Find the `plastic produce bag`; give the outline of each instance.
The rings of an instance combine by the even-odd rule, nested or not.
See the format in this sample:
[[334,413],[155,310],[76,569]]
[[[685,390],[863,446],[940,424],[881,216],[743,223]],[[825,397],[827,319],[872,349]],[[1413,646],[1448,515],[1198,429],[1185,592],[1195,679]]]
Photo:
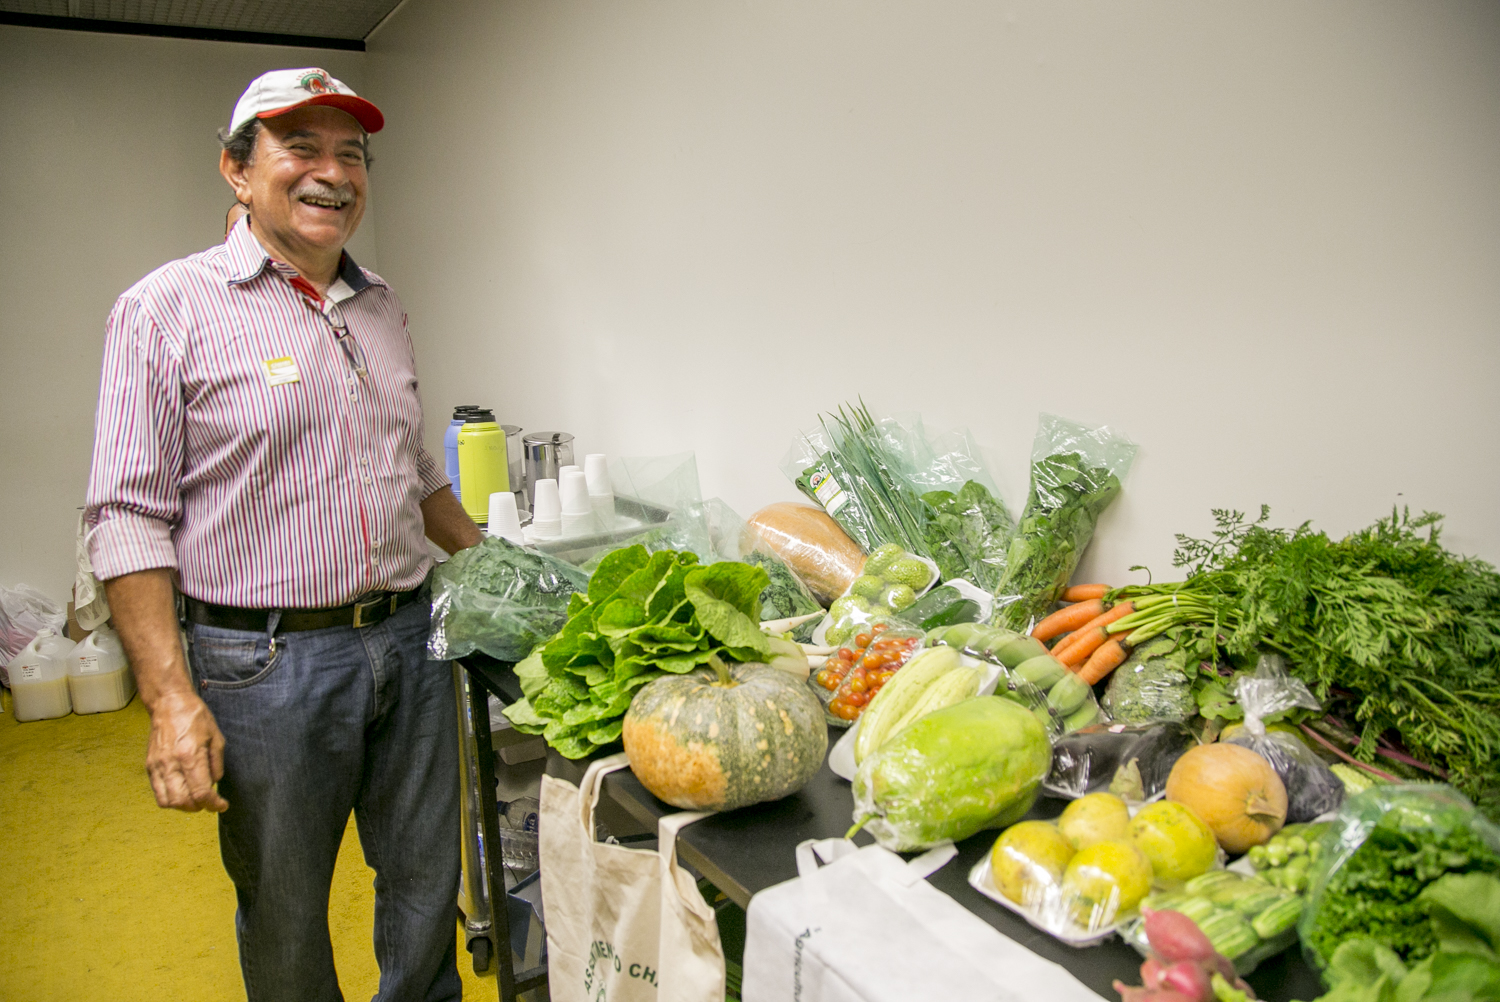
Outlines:
[[911,606],[934,585],[938,577],[936,566],[929,560],[902,549],[899,545],[892,543],[877,548],[866,560],[861,575],[852,582],[848,590],[831,604],[827,615],[813,634],[813,642],[836,647],[844,645],[856,635],[878,624],[890,624],[894,615]]
[[1048,730],[1053,737],[1107,721],[1091,688],[1054,658],[1040,642],[1010,630],[974,623],[937,629],[929,632],[926,642],[956,647],[977,658],[1006,668],[1006,687],[1016,700],[1030,707],[1043,710],[1051,719]]
[[987,828],[1004,827],[1018,820],[1032,807],[1050,763],[1051,747],[1045,730],[1032,713],[1011,701],[991,696],[978,696],[928,714],[884,742],[876,752],[862,761],[852,783],[856,828],[867,828],[881,845],[896,852],[930,848],[946,840],[959,841]]
[[827,713],[835,724],[845,726],[860,717],[864,709],[890,678],[914,657],[921,644],[922,636],[920,631],[893,629],[874,632],[869,644],[847,668],[826,708]]
[[874,428],[889,467],[924,502],[925,516],[921,523],[929,554],[937,563],[944,580],[966,577],[992,593],[1003,572],[1007,546],[1015,527],[1014,518],[1002,499],[978,446],[967,429],[944,432],[929,431],[919,414],[907,414],[876,419]]
[[519,661],[558,631],[566,621],[570,595],[588,590],[588,573],[534,549],[518,546],[500,537],[487,537],[475,546],[463,550],[434,570],[432,590],[433,611],[428,650],[433,659],[445,660],[466,655],[478,650],[504,661]]
[[808,587],[819,602],[826,605],[845,592],[858,575],[865,562],[865,553],[826,512],[817,506],[793,502],[779,502],[760,509],[747,522],[746,531],[755,537],[754,549],[768,548],[780,556]]
[[1154,722],[1185,722],[1197,714],[1198,706],[1193,690],[1193,681],[1197,674],[1197,663],[1169,637],[1159,636],[1135,648],[1125,662],[1112,673],[1101,705],[1114,721],[1130,724],[1142,724]]
[[1322,854],[1312,868],[1308,900],[1298,927],[1306,958],[1318,969],[1326,967],[1338,944],[1351,938],[1373,938],[1411,964],[1432,954],[1436,943],[1426,902],[1417,899],[1426,887],[1447,873],[1500,873],[1500,828],[1480,814],[1469,799],[1445,784],[1379,785],[1349,798],[1319,842]]
[[1173,765],[1188,750],[1199,743],[1190,729],[1182,723],[1168,722],[1141,726],[1094,726],[1062,737],[1055,745],[1052,766],[1045,782],[1046,791],[1053,796],[1076,799],[1093,792],[1109,791],[1129,803],[1144,803],[1161,794]]
[[996,610],[991,623],[1025,633],[1059,600],[1090,541],[1099,517],[1118,494],[1138,448],[1133,443],[1104,427],[1091,429],[1045,413],[1041,417],[1033,449],[1030,489],[1026,506],[1006,554],[1004,572],[996,588]]
[[64,611],[40,591],[23,584],[13,588],[0,588],[0,656],[0,681],[10,684],[3,668],[32,641],[41,629],[50,629],[59,636],[65,634],[66,618]]
[[1264,720],[1278,713],[1295,708],[1320,710],[1320,703],[1301,681],[1286,674],[1282,656],[1261,655],[1254,675],[1240,677],[1236,683],[1236,697],[1244,712],[1244,728],[1220,740],[1248,748],[1267,760],[1283,781],[1288,797],[1287,823],[1303,823],[1338,809],[1344,799],[1345,787],[1335,774],[1297,735],[1278,730],[1268,731]]
[[[1209,939],[1216,951],[1230,960],[1239,976],[1248,975],[1263,961],[1286,950],[1297,941],[1297,924],[1304,902],[1303,896],[1233,869],[1216,869],[1190,881],[1181,889],[1151,895],[1142,902],[1144,909],[1177,911],[1190,917]],[[1142,921],[1137,918],[1121,930],[1122,938],[1144,956],[1153,955]]]

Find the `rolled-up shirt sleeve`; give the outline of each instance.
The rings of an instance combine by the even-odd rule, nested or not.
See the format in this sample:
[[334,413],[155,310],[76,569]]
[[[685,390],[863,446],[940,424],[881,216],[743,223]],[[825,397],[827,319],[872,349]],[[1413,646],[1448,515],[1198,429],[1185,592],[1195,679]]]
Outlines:
[[181,477],[184,451],[181,347],[172,345],[139,302],[127,295],[117,302],[108,319],[92,462],[86,499],[86,519],[91,528],[89,554],[97,578],[107,580],[141,570],[178,566],[172,533],[181,517]]

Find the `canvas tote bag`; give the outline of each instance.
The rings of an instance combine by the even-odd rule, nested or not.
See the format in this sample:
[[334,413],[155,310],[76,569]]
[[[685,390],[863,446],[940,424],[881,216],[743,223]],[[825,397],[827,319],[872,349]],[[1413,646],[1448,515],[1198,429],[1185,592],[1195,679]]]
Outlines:
[[1003,935],[925,880],[957,853],[950,843],[907,862],[875,844],[861,849],[843,838],[804,842],[797,848],[798,877],[755,894],[748,909],[742,1002],[910,1002],[914,999],[962,998],[963,1002],[1100,1002],[1099,997],[1065,970]]
[[686,812],[663,817],[659,823],[659,846],[656,852],[597,842],[594,817],[603,777],[629,764],[624,753],[591,762],[578,787],[553,777],[543,776],[539,822],[541,877],[547,941],[550,997],[556,1002],[718,1002],[724,998],[724,959],[714,912],[703,899],[693,879],[676,861],[676,836],[683,826],[708,815],[704,812]]

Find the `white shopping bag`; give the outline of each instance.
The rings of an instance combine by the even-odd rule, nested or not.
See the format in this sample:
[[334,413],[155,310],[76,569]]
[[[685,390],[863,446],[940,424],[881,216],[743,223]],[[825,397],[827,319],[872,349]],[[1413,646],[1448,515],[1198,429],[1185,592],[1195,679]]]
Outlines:
[[[742,1002],[910,1002],[915,999],[993,1000],[997,1002],[1099,1002],[1098,996],[1064,969],[1010,940],[925,880],[957,853],[951,844],[930,851],[909,862],[876,845],[859,849],[849,840],[804,841],[797,849],[799,877],[755,894],[748,910]],[[819,867],[815,855],[829,865]]]
[[622,753],[591,763],[578,787],[553,777],[543,776],[539,822],[539,846],[548,958],[548,989],[553,1002],[720,1002],[724,998],[725,968],[715,915],[676,858],[676,836],[683,826],[708,815],[703,812],[686,812],[661,818],[656,852],[597,842],[593,817],[603,777],[629,764]]

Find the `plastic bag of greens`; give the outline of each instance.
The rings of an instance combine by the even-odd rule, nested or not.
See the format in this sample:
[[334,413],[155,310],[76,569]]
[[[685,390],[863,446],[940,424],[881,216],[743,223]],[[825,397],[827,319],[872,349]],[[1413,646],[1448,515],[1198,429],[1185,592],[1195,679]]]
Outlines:
[[1468,799],[1448,785],[1438,784],[1379,785],[1349,798],[1318,842],[1320,856],[1312,865],[1308,902],[1297,927],[1308,962],[1320,970],[1325,967],[1342,941],[1359,938],[1375,939],[1410,965],[1432,954],[1437,944],[1426,901],[1418,899],[1424,889],[1447,873],[1500,873],[1500,828],[1481,815]]
[[1142,724],[1165,721],[1184,722],[1196,715],[1198,708],[1192,685],[1198,673],[1196,659],[1168,636],[1159,636],[1136,647],[1125,662],[1111,674],[1101,705],[1114,721],[1130,724]]
[[919,415],[907,414],[874,419],[871,437],[878,441],[887,466],[921,499],[923,510],[919,521],[930,553],[945,581],[962,576],[993,592],[1003,570],[1007,544],[1014,530],[1014,519],[1002,499],[979,446],[967,429],[939,432],[929,429]]
[[902,466],[880,424],[862,403],[857,406],[840,407],[837,413],[822,416],[822,434],[804,435],[783,461],[782,469],[805,495],[819,504],[867,554],[884,545],[894,543],[919,556],[930,557],[924,533],[926,510],[916,491],[902,475]]
[[1287,823],[1304,823],[1335,810],[1343,803],[1345,787],[1330,769],[1304,742],[1291,725],[1266,724],[1271,717],[1296,708],[1318,711],[1321,705],[1304,684],[1286,673],[1284,659],[1278,654],[1261,655],[1254,673],[1240,676],[1236,682],[1236,696],[1244,712],[1244,724],[1227,727],[1220,740],[1248,748],[1267,760],[1283,781],[1288,797]]
[[503,661],[519,661],[559,630],[566,621],[570,595],[588,590],[588,574],[558,559],[532,549],[516,545],[500,537],[487,537],[475,546],[463,550],[434,570],[432,577],[432,622],[428,645],[429,654],[438,661],[461,657],[478,650]]
[[1133,461],[1138,446],[1105,427],[1089,428],[1046,413],[1041,417],[1033,449],[1030,489],[1025,508],[1006,552],[1004,571],[996,588],[996,610],[991,623],[1026,633],[1059,600],[1092,537],[1098,519],[1120,491],[1122,481]]

